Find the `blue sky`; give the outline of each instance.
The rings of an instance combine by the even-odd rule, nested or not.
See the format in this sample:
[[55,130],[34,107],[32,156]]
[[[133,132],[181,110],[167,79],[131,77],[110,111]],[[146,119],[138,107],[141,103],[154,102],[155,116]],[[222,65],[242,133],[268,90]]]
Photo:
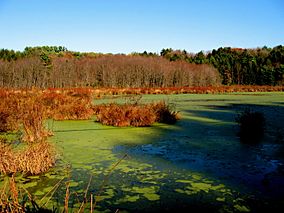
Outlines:
[[226,46],[248,48],[261,47],[265,45],[271,47],[284,43],[284,0],[278,0],[0,0],[0,48],[22,50],[27,46],[59,45],[64,46],[71,50],[84,52],[123,53],[140,52],[145,51],[160,52],[162,48],[184,49],[190,52],[206,51]]

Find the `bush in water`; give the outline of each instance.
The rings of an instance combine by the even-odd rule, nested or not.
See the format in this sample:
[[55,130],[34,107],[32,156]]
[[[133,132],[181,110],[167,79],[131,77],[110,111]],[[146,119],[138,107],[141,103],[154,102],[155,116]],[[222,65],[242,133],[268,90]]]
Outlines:
[[239,125],[240,129],[239,131],[239,135],[241,142],[245,143],[249,143],[251,144],[260,142],[260,141],[264,134],[265,126],[265,119],[263,113],[259,112],[254,112],[249,109],[245,109],[243,112],[236,117],[236,121]]

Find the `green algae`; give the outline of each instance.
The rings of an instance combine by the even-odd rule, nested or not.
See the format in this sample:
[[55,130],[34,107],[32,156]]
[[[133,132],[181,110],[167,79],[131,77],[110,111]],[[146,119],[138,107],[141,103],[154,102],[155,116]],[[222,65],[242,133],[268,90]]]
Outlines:
[[98,196],[96,196],[96,201],[98,202],[106,199],[110,199],[114,197],[115,194],[113,189],[111,188],[109,188],[105,190],[102,195]]
[[138,200],[138,199],[145,198],[150,201],[156,201],[160,199],[160,195],[158,194],[159,188],[160,187],[154,186],[144,187],[140,187],[134,186],[136,187],[123,186],[122,189],[124,192],[129,194],[122,198],[118,201],[119,204],[119,201],[128,202],[134,202]]
[[151,187],[132,187],[131,191],[132,191],[133,193],[142,194],[142,196],[151,201],[159,200],[160,196],[157,193],[157,192],[159,188],[154,186],[149,186]]
[[35,196],[44,196],[46,193],[42,191],[37,191],[32,194]]
[[69,183],[69,187],[76,187],[80,184],[77,182],[73,182],[73,181]]
[[211,186],[213,185],[206,183],[191,183],[191,187],[188,188],[191,189],[197,193],[201,191],[203,191],[207,193],[208,193],[211,188],[212,190]]
[[225,202],[226,198],[224,197],[217,197],[216,200],[220,202]]
[[190,184],[194,182],[191,180],[176,180],[176,182],[181,183],[189,183]]
[[[132,148],[147,144],[154,144],[163,137],[171,143],[178,143],[182,139],[173,137],[169,139],[167,134],[173,132],[180,131],[179,123],[175,126],[156,124],[148,128],[136,128],[132,127],[122,128],[104,126],[91,120],[85,121],[54,121],[53,130],[55,134],[51,139],[62,154],[62,161],[70,164],[71,192],[83,194],[91,174],[93,178],[89,189],[95,195],[107,176],[111,175],[97,201],[105,205],[106,201],[110,207],[114,204],[138,203],[144,200],[151,202],[160,201],[168,192],[173,197],[180,194],[185,199],[193,199],[201,194],[208,203],[216,201],[224,204],[227,209],[245,212],[250,209],[243,204],[243,200],[234,199],[238,191],[229,187],[206,174],[181,169],[156,155],[148,161],[149,154],[142,153],[146,156],[133,155],[129,152]],[[167,99],[176,104],[184,119],[194,122],[187,131],[190,137],[186,139],[189,145],[182,148],[187,149],[200,149],[207,147],[222,146],[226,143],[226,139],[218,138],[213,145],[208,143],[213,131],[208,133],[203,127],[199,128],[196,123],[208,124],[212,127],[233,123],[222,121],[223,117],[230,118],[230,110],[222,110],[222,117],[208,117],[212,111],[217,112],[208,108],[208,103],[217,106],[226,106],[230,104],[239,103],[240,99],[247,103],[254,103],[269,104],[273,102],[281,102],[284,98],[283,93],[277,98],[267,93],[267,96],[260,96],[254,97],[247,95],[238,96],[220,95],[187,95],[165,96],[143,96],[143,101]],[[49,173],[33,178],[28,177],[34,184],[26,183],[25,187],[34,192],[39,196],[43,196],[59,179],[66,176],[66,173],[60,164],[60,168],[55,168],[55,173]],[[112,170],[113,166],[122,158],[125,153],[129,156]],[[59,190],[63,191],[59,195],[64,202],[65,182]],[[122,146],[126,149],[118,151],[114,150],[118,146]],[[226,100],[226,103],[216,101],[215,99]],[[166,190],[165,186],[171,190]]]
[[196,180],[200,180],[201,178],[201,176],[199,175],[194,174],[193,173],[192,178]]
[[29,182],[28,182],[24,184],[24,187],[27,188],[33,187],[38,185],[39,184],[35,181],[31,182],[33,181]]
[[230,190],[226,188],[224,184],[212,185],[211,182],[213,181],[209,181],[205,179],[201,180],[202,179],[197,179],[201,181],[199,182],[195,182],[198,180],[194,179],[190,179],[192,180],[176,180],[177,183],[181,183],[186,184],[185,189],[176,189],[176,192],[183,193],[190,195],[196,194],[202,191],[206,193],[209,193],[209,191],[218,191],[218,193],[221,193],[225,195],[225,193],[228,194],[227,192],[231,191]]
[[139,200],[140,199],[140,195],[133,195],[135,196],[126,195],[125,197],[121,198],[114,203],[118,204],[128,202],[135,202]]
[[149,194],[144,194],[142,195],[150,201],[155,201],[160,199],[160,195],[153,193],[147,193]]
[[238,205],[234,205],[234,208],[240,212],[250,212],[250,209],[249,209],[245,206]]

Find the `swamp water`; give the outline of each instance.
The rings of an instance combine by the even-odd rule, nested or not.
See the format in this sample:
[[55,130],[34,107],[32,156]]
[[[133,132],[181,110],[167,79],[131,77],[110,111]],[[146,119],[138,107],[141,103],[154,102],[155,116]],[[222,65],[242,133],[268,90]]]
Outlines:
[[[69,203],[70,211],[77,212],[89,183],[87,199],[91,199],[89,194],[98,195],[95,211],[115,212],[118,208],[121,212],[160,212],[185,211],[197,212],[208,210],[212,212],[258,212],[262,210],[276,210],[284,207],[284,128],[284,93],[236,93],[227,95],[144,95],[141,101],[145,102],[163,100],[175,105],[176,110],[181,112],[182,119],[174,125],[156,124],[152,127],[138,128],[129,127],[123,128],[104,126],[91,120],[85,121],[57,121],[53,123],[53,130],[55,134],[51,139],[58,149],[61,158],[56,167],[49,172],[40,176],[32,176],[18,179],[27,190],[40,199],[49,192],[59,181],[60,185],[47,205],[59,209],[63,206],[66,189],[65,183],[69,180],[70,186],[70,196]],[[256,111],[263,112],[266,119],[266,132],[262,142],[257,145],[245,145],[240,143],[237,136],[238,128],[235,122],[236,114],[248,107]],[[95,103],[123,101],[123,97],[115,99],[95,100]],[[89,204],[86,204],[85,211],[89,213]]]

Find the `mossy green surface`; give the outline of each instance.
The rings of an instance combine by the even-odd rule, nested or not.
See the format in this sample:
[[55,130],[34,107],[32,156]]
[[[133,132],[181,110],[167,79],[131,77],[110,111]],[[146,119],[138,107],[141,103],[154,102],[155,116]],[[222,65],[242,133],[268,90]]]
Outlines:
[[[142,102],[165,100],[175,105],[177,111],[181,111],[182,120],[173,126],[161,124],[155,124],[151,127],[136,128],[132,127],[124,128],[104,126],[92,120],[80,121],[55,121],[52,125],[54,136],[50,139],[56,146],[61,155],[61,159],[55,168],[50,172],[34,178],[28,178],[28,181],[22,180],[24,187],[39,197],[42,196],[64,177],[66,177],[54,195],[54,199],[59,200],[59,205],[63,205],[66,187],[64,181],[71,180],[70,191],[77,194],[77,198],[73,197],[69,199],[82,199],[90,178],[92,176],[91,183],[89,189],[89,194],[98,195],[100,187],[104,183],[101,196],[97,197],[98,204],[97,211],[104,211],[115,208],[120,209],[151,208],[159,203],[164,205],[168,202],[174,202],[176,197],[185,202],[193,202],[201,196],[204,202],[212,203],[216,202],[218,208],[228,211],[249,211],[250,207],[242,200],[237,200],[236,196],[246,195],[249,191],[245,186],[232,183],[227,179],[221,179],[213,173],[201,169],[212,159],[212,169],[222,173],[221,168],[217,168],[215,162],[226,159],[243,151],[233,130],[236,126],[234,122],[234,116],[244,107],[248,105],[256,105],[261,109],[265,108],[268,120],[274,120],[275,109],[279,110],[284,103],[284,93],[257,93],[253,94],[241,93],[234,94],[210,95],[149,95],[143,96]],[[119,99],[95,100],[94,103],[112,102],[116,101],[123,102],[125,98]],[[281,126],[282,112],[278,116],[278,120],[273,124]],[[128,155],[114,169],[113,166],[126,154]],[[273,126],[267,129],[273,134]],[[238,163],[234,158],[229,163]]]

